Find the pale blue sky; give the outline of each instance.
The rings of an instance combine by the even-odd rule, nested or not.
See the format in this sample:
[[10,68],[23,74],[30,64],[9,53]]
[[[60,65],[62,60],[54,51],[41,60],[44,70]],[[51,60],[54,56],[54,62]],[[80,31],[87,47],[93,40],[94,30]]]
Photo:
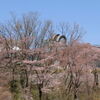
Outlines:
[[71,22],[76,22],[80,24],[87,32],[84,37],[83,39],[85,42],[89,42],[93,44],[100,44],[100,0],[0,0],[0,21],[3,22],[9,19],[10,17],[10,12],[14,12],[18,15],[20,15],[24,13],[31,12],[29,11],[38,12],[40,14],[42,19],[49,19],[56,23],[63,21],[73,23]]

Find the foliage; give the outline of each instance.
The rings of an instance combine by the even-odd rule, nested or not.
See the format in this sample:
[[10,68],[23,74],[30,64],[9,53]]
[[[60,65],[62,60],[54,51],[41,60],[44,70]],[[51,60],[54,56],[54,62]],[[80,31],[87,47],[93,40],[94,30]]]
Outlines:
[[14,95],[13,95],[16,100],[20,100],[22,96],[22,98],[28,100],[32,98],[36,100],[72,100],[81,99],[81,100],[86,96],[86,100],[93,99],[92,95],[95,96],[96,91],[92,89],[95,88],[99,91],[98,86],[99,88],[99,68],[96,67],[98,59],[100,59],[100,51],[98,48],[94,47],[90,44],[80,43],[81,33],[82,33],[79,26],[80,25],[74,24],[74,26],[70,27],[69,28],[67,24],[61,24],[60,29],[61,34],[65,35],[67,38],[67,42],[63,44],[63,43],[55,41],[52,41],[52,35],[54,34],[54,30],[51,22],[49,21],[45,21],[47,22],[41,24],[41,21],[39,21],[37,16],[32,13],[30,17],[30,15],[25,15],[20,19],[16,19],[16,17],[13,17],[13,21],[12,22],[7,24],[8,25],[1,25],[0,31],[2,35],[0,41],[1,48],[0,51],[0,60],[3,62],[0,62],[0,68],[2,68],[3,73],[5,69],[7,74],[9,72],[10,90]]

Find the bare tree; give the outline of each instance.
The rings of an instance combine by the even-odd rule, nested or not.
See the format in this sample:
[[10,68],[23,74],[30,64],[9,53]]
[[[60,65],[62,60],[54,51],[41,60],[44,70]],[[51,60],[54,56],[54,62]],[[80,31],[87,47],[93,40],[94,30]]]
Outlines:
[[[21,18],[17,18],[17,17],[13,15],[10,21],[9,20],[7,24],[1,24],[0,27],[0,33],[8,38],[13,38],[11,39],[15,40],[14,45],[16,45],[17,44],[18,46],[18,41],[21,43],[19,43],[21,48],[26,48],[26,49],[30,48],[34,48],[38,47],[44,43],[46,39],[47,40],[51,37],[54,32],[52,22],[50,21],[45,21],[43,22],[39,20],[39,17],[37,13],[30,13],[22,15],[22,17]],[[16,41],[17,43],[15,43]]]
[[65,35],[67,39],[67,44],[71,44],[72,45],[74,41],[78,41],[82,39],[83,34],[85,34],[85,32],[80,26],[80,25],[75,23],[71,25],[72,24],[66,23],[60,23],[58,27],[58,32],[59,30],[60,34]]

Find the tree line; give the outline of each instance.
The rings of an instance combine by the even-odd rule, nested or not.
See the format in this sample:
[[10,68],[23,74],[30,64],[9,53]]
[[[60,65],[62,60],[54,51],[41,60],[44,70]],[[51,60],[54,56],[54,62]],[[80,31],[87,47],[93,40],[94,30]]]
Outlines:
[[[62,100],[60,99],[67,100],[75,100],[79,99],[81,94],[85,92],[89,95],[99,86],[99,83],[97,70],[96,63],[99,59],[99,54],[98,50],[96,50],[89,44],[83,43],[80,41],[84,33],[84,32],[78,24],[75,24],[71,25],[67,23],[60,23],[56,30],[53,24],[50,20],[44,22],[40,21],[39,16],[35,13],[27,13],[29,14],[25,14],[20,18],[15,17],[17,16],[12,16],[11,20],[9,21],[5,24],[0,24],[0,46],[1,44],[0,51],[0,67],[3,73],[8,73],[8,76],[4,76],[7,77],[9,76],[8,81],[10,85],[10,91],[11,91],[13,95],[13,99],[18,100],[32,100],[30,99],[35,100],[33,99],[40,100],[55,100],[53,99]],[[66,39],[66,43],[64,44],[51,39],[53,36],[59,33],[67,38]],[[23,95],[18,95],[21,94]]]

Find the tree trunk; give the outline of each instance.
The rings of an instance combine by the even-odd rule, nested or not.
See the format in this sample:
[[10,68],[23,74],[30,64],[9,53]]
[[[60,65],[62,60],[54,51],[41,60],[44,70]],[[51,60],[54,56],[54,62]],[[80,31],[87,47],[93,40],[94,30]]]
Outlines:
[[42,91],[40,86],[39,89],[39,100],[42,100]]
[[14,77],[15,71],[14,67],[12,70],[12,79],[15,80],[15,75]]
[[27,70],[25,70],[26,80],[26,87],[28,87],[28,75]]
[[98,74],[95,68],[94,75],[94,87],[97,87],[99,85],[98,78]]

